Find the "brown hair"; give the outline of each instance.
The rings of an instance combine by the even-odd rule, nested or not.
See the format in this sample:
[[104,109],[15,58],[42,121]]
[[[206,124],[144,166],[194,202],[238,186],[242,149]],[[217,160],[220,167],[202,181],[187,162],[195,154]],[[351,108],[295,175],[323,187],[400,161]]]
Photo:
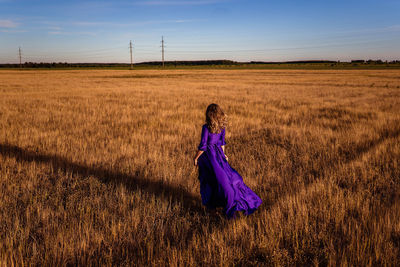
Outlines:
[[206,123],[208,128],[211,133],[218,133],[227,126],[227,116],[217,104],[211,104],[207,107],[206,114]]

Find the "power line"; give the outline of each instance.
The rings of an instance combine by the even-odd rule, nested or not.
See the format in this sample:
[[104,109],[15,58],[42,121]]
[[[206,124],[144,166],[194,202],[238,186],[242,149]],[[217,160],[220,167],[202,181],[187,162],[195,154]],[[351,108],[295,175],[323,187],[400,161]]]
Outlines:
[[353,45],[367,44],[371,44],[375,43],[382,42],[382,40],[378,40],[374,41],[362,42],[344,43],[328,44],[324,44],[313,46],[305,46],[280,48],[252,49],[247,49],[225,50],[183,50],[179,51],[175,50],[168,50],[172,53],[220,53],[241,52],[260,52],[288,50],[302,50],[320,48],[324,48],[339,47]]
[[130,51],[130,60],[131,64],[130,68],[132,71],[133,67],[133,63],[132,48],[132,41],[130,41],[130,47],[129,45]]
[[[215,57],[222,54],[224,57],[229,53],[235,53],[236,56],[247,56],[250,52],[254,56],[260,56],[261,54],[276,55],[292,50],[293,53],[304,53],[308,50],[317,49],[332,49],[337,47],[341,47],[361,45],[370,45],[382,43],[388,45],[392,42],[398,40],[398,38],[385,39],[351,42],[339,42],[317,43],[301,46],[277,47],[265,48],[243,49],[232,47],[234,49],[221,49],[209,47],[210,50],[203,46],[201,48],[197,45],[191,46],[184,46],[178,44],[169,48],[169,55],[172,56],[171,60],[177,57],[184,57],[197,55],[203,57]],[[24,61],[39,60],[47,61],[52,60],[62,61],[66,60],[70,57],[77,58],[81,60],[88,59],[97,60],[109,58],[107,60],[114,61],[120,59],[126,58],[124,50],[120,50],[120,46],[92,50],[64,51],[61,49],[49,49],[45,55],[45,50],[37,51],[31,51],[24,46],[24,51],[20,46],[18,49],[18,57],[20,68],[23,68],[22,59],[24,55]],[[147,45],[141,45],[133,47],[133,42],[129,41],[131,70],[133,67],[133,53],[135,53],[135,59],[151,56],[157,57],[157,46]],[[165,41],[162,35],[161,43],[162,61],[162,66],[165,67]],[[8,52],[3,55],[10,55]],[[3,56],[2,52],[0,52],[0,56]]]
[[21,47],[19,47],[19,55],[20,69],[22,69],[22,54]]
[[73,54],[82,53],[84,54],[94,52],[102,52],[106,51],[121,50],[119,49],[126,47],[124,46],[116,46],[118,47],[104,48],[92,50],[85,50],[69,51],[63,51],[64,55],[66,53]]
[[[112,53],[116,50],[120,50],[126,47],[127,46],[117,46],[119,47],[107,48],[91,50],[83,50],[71,51],[73,50],[67,51],[63,49],[53,49],[45,51],[42,52],[46,55],[50,52],[58,53],[75,55],[81,54],[85,55],[90,54]],[[40,55],[40,53],[36,55]]]
[[165,66],[164,63],[164,39],[162,35],[162,42],[161,40],[162,46],[162,66],[164,67]]

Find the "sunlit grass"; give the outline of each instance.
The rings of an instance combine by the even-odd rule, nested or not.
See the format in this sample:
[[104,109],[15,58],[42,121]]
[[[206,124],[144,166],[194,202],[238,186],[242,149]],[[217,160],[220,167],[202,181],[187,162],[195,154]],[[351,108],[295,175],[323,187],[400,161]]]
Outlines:
[[[396,70],[367,71],[249,70],[153,70],[131,71],[0,71],[0,262],[6,265],[106,264],[111,265],[261,265],[396,265],[400,256],[400,170],[400,72]],[[213,102],[219,104],[229,116],[226,151],[232,166],[243,176],[245,183],[263,199],[263,205],[250,217],[240,216],[234,221],[226,221],[221,212],[209,213],[201,205],[196,169],[191,164],[199,140],[206,106]]]

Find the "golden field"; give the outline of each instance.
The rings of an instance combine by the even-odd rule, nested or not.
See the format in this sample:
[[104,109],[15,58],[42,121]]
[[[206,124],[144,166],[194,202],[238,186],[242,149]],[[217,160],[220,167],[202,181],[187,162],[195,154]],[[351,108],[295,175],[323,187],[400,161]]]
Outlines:
[[[169,266],[190,265],[215,266],[289,266],[298,265],[359,266],[398,265],[400,257],[400,70],[363,71],[359,70],[144,70],[122,71],[109,70],[31,71],[1,70],[0,75],[0,265],[12,266],[35,265],[99,265]],[[241,216],[234,220],[226,220],[221,211],[210,213],[202,207],[196,169],[191,162],[199,142],[206,106],[217,102],[229,116],[226,153],[232,166],[243,176],[245,183],[263,199],[262,207],[249,217]]]

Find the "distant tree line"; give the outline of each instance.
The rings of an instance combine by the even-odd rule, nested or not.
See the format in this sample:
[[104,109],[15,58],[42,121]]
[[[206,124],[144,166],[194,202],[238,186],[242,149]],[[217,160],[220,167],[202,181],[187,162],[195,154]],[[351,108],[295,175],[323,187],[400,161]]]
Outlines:
[[321,60],[308,60],[306,61],[295,61],[277,62],[272,62],[256,61],[252,61],[247,64],[313,64],[332,63],[337,63],[337,61]]
[[[104,67],[128,67],[129,65],[130,64],[120,63],[78,63],[56,62],[51,63],[39,62],[41,63],[33,62],[26,62],[22,64],[23,69],[24,68],[79,68]],[[18,64],[0,64],[0,68],[18,68],[21,66]]]
[[396,64],[400,63],[400,61],[399,60],[389,61],[385,60],[387,61],[377,60],[352,60],[351,63],[355,63],[372,64]]
[[[94,67],[98,68],[105,67],[103,68],[116,67],[128,67],[131,65],[127,63],[74,63],[60,62],[46,63],[42,62],[38,63],[34,62],[26,62],[22,64],[22,68],[90,68]],[[235,61],[225,60],[205,60],[203,61],[166,61],[165,64],[167,66],[190,66],[213,65],[236,65],[241,64]],[[162,66],[162,62],[158,61],[154,61],[150,62],[135,63],[134,66]],[[0,68],[18,68],[21,66],[18,64],[0,64]]]
[[[228,60],[201,60],[197,61],[166,61],[164,66],[176,66],[174,67],[182,66],[225,66],[246,65],[269,64],[331,64],[329,65],[341,64],[400,64],[400,60],[387,61],[377,60],[352,60],[350,63],[346,62],[323,60],[290,61],[284,62],[268,62],[262,61],[240,62]],[[130,64],[126,63],[78,63],[56,62],[51,63],[39,62],[41,63],[33,62],[26,62],[22,64],[22,68],[129,68]],[[158,66],[162,67],[162,62],[157,61],[137,63],[134,66]],[[20,64],[0,64],[0,68],[19,68]]]
[[[229,60],[202,60],[200,61],[166,61],[165,64],[167,66],[193,66],[212,65],[237,65],[241,63]],[[150,62],[146,62],[134,64],[136,65],[161,66],[162,66],[162,62],[158,61],[154,61]]]

